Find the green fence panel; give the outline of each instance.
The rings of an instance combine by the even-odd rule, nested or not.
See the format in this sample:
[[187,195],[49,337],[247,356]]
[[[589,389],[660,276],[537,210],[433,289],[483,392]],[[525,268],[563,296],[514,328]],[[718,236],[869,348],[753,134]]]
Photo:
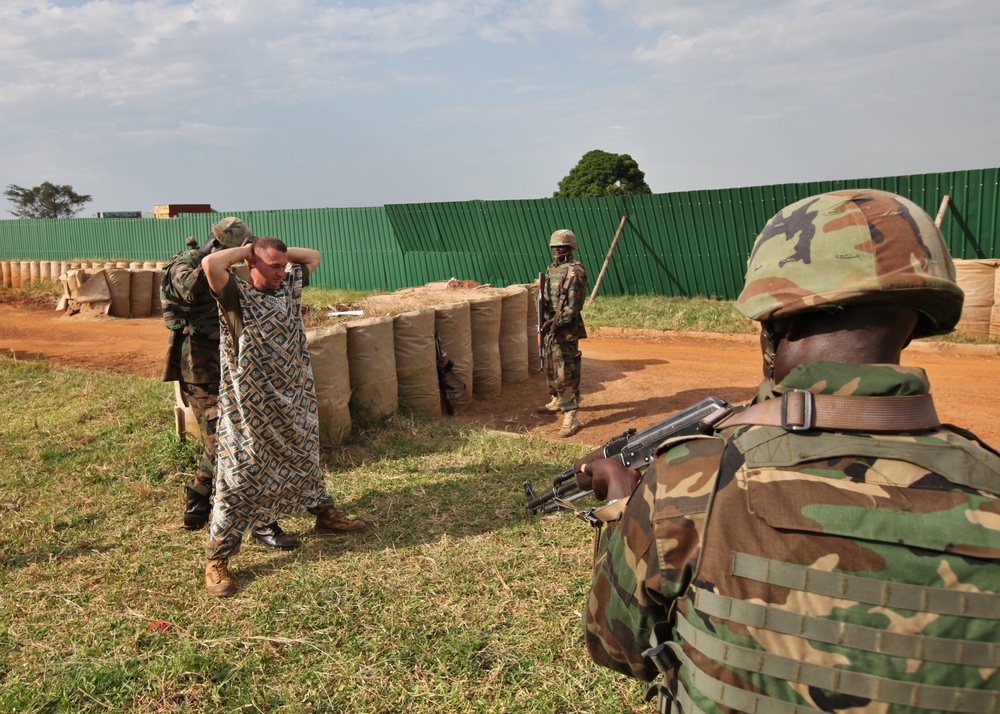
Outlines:
[[[607,260],[601,295],[650,294],[735,298],[742,284],[747,256],[759,229],[782,207],[807,196],[831,190],[871,186],[908,196],[935,217],[948,197],[941,228],[954,258],[1000,258],[1000,168],[983,168],[963,171],[588,199],[538,199],[389,205],[382,207],[237,212],[257,235],[275,235],[290,244],[319,249],[324,258],[314,279],[316,285],[363,290],[392,290],[455,277],[500,287],[533,281],[551,260],[547,239],[555,229],[570,228],[581,244],[577,256],[587,268],[593,288]],[[35,260],[113,259],[162,261],[183,248],[188,235],[201,243],[221,214],[187,214],[174,219],[120,219],[0,220],[0,259]],[[626,219],[611,257],[609,252],[623,215]]]

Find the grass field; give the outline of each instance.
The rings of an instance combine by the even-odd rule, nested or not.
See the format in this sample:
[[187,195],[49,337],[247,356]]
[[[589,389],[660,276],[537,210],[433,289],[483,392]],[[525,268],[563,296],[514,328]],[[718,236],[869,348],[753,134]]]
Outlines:
[[93,373],[0,357],[3,409],[0,419],[0,510],[5,535],[0,541],[0,712],[492,712],[649,711],[642,701],[643,685],[594,666],[583,649],[580,617],[589,578],[592,529],[567,514],[537,518],[524,513],[521,481],[545,482],[579,456],[579,447],[399,417],[357,433],[350,444],[325,455],[329,489],[345,511],[374,520],[376,528],[361,536],[315,536],[305,515],[281,521],[303,544],[293,553],[274,553],[249,540],[231,564],[242,588],[234,598],[218,600],[206,595],[203,576],[203,533],[181,530],[182,486],[197,461],[194,447],[173,438],[170,386],[151,379]]
[[[182,487],[198,460],[194,444],[177,442],[173,434],[171,387],[156,380],[52,367],[40,362],[0,357],[0,524],[0,712],[648,712],[643,685],[592,665],[582,645],[581,610],[589,583],[592,530],[567,514],[533,518],[524,513],[521,483],[528,478],[540,486],[582,454],[579,446],[401,417],[359,429],[349,444],[324,454],[329,488],[345,512],[373,520],[375,529],[359,536],[310,536],[311,519],[303,516],[282,520],[285,529],[301,538],[302,548],[290,553],[272,553],[249,540],[231,564],[242,590],[227,601],[210,598],[204,589],[203,533],[181,530]],[[599,298],[586,312],[590,325],[728,332],[754,330],[723,301],[652,298]],[[309,289],[306,299],[318,307],[352,297]]]

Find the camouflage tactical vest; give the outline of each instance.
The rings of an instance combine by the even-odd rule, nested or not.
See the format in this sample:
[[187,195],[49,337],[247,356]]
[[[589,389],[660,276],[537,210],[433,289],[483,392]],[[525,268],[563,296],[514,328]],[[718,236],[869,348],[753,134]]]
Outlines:
[[179,253],[172,258],[165,270],[160,290],[164,321],[168,329],[173,331],[182,330],[189,334],[202,336],[215,340],[219,340],[219,327],[217,303],[212,295],[200,264],[205,256],[197,249]]
[[[996,712],[1000,706],[1000,458],[950,429],[918,436],[847,433],[787,432],[779,427],[753,426],[728,434],[704,528],[699,560],[684,596],[677,600],[668,623],[653,635],[653,648],[646,653],[666,675],[659,686],[661,712],[761,712],[787,714],[816,711],[941,712]],[[671,542],[658,542],[659,553],[669,553]]]

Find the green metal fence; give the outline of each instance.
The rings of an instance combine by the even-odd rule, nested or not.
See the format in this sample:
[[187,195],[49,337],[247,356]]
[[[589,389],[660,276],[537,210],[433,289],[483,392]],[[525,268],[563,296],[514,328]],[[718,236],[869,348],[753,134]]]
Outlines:
[[[579,256],[595,283],[620,224],[622,228],[601,286],[601,294],[654,294],[735,298],[742,283],[746,257],[757,233],[771,216],[790,202],[824,191],[869,186],[906,195],[935,217],[946,195],[950,200],[941,228],[955,258],[999,257],[1000,168],[952,172],[593,199],[547,199],[388,205],[380,207],[237,212],[257,235],[276,235],[290,244],[317,248],[324,256],[314,284],[363,290],[391,290],[454,277],[500,286],[532,281],[550,260],[546,239],[557,228],[572,228],[580,242]],[[188,235],[202,239],[220,214],[192,214],[173,219],[0,220],[0,259],[39,260],[107,259],[164,260],[182,248]]]

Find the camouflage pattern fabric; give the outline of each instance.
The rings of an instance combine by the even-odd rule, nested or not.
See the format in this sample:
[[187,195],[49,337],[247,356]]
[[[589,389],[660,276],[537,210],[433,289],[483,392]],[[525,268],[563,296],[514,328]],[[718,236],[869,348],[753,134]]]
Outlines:
[[237,552],[244,532],[250,527],[275,522],[278,518],[304,509],[313,512],[332,505],[319,459],[317,404],[307,343],[301,316],[302,266],[293,263],[281,287],[272,293],[259,291],[234,275],[244,324],[237,346],[227,325],[222,332],[222,373],[215,496],[206,549],[207,559],[228,558]]
[[200,250],[195,249],[175,255],[166,267],[160,289],[164,320],[170,335],[162,380],[177,381],[193,384],[217,384],[220,379],[219,354],[219,327],[218,308],[201,267],[201,262],[204,257]]
[[556,342],[549,333],[543,339],[544,363],[548,393],[554,397],[559,397],[560,409],[564,412],[579,409],[582,355],[577,341]]
[[826,306],[883,303],[909,306],[922,313],[915,337],[949,333],[960,317],[964,296],[956,282],[955,267],[938,228],[922,208],[897,194],[870,189],[853,189],[817,195],[789,205],[771,219],[758,237],[749,258],[745,286],[735,305],[741,313],[757,321],[775,320]]
[[551,333],[555,342],[577,341],[586,338],[587,334],[582,316],[582,311],[587,295],[587,273],[582,264],[570,255],[568,260],[554,262],[548,266],[546,273],[546,282],[543,306],[543,315],[546,320],[554,320]]
[[544,362],[548,393],[552,396],[560,398],[560,407],[564,412],[577,409],[579,405],[582,357],[578,345],[578,340],[586,338],[587,334],[581,313],[587,296],[587,273],[583,266],[570,255],[568,260],[554,262],[547,267],[543,311],[544,320],[553,320],[552,327],[543,339]]
[[197,420],[203,441],[203,451],[197,474],[188,482],[187,486],[201,495],[212,495],[217,449],[218,395],[218,383],[210,384],[190,384],[180,381],[180,386]]
[[[718,434],[666,443],[618,520],[604,535],[585,614],[587,648],[598,663],[648,681],[664,670],[659,709],[674,712],[856,712],[999,711],[1000,697],[1000,457],[949,428],[916,434],[873,435],[849,432],[787,432],[775,426],[735,426]],[[843,395],[890,396],[927,393],[924,371],[892,365],[862,366],[819,362],[796,367],[779,386],[761,385],[762,399],[792,388]]]

